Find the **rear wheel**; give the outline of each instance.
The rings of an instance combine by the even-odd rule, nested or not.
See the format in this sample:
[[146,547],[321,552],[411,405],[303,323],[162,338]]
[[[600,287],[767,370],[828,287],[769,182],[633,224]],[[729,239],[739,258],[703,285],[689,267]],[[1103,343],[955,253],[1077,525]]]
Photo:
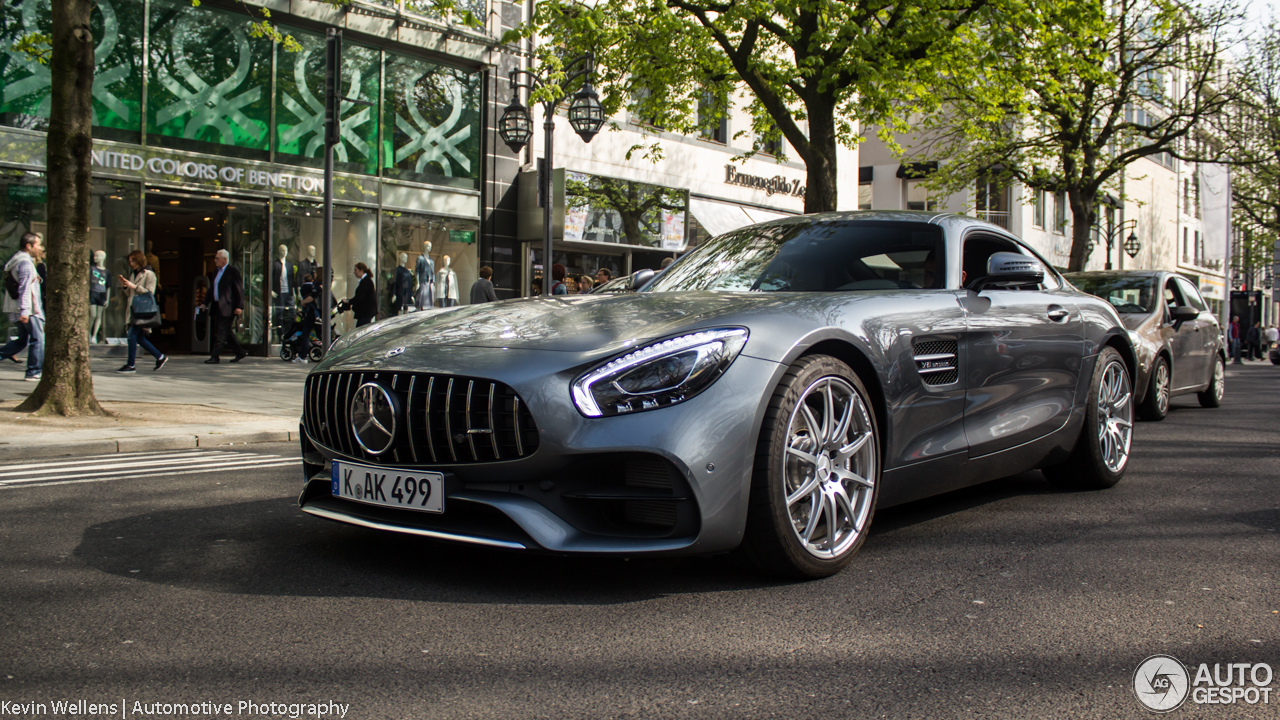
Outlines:
[[324,356],[324,349],[319,346],[312,346],[308,352],[308,359],[312,362],[320,362]]
[[279,353],[280,359],[287,362],[292,360],[294,356],[294,352],[288,344],[283,344]]
[[1121,479],[1127,466],[1132,438],[1132,423],[1133,407],[1131,385],[1128,370],[1117,350],[1109,346],[1103,348],[1098,358],[1091,381],[1090,390],[1083,427],[1071,455],[1066,462],[1060,465],[1044,468],[1043,472],[1050,481],[1057,485],[1082,489],[1101,489],[1113,486]]
[[758,441],[747,526],[742,551],[755,566],[770,573],[799,578],[817,578],[832,575],[847,565],[864,541],[872,519],[879,480],[879,437],[868,393],[856,374],[844,363],[832,357],[819,355],[802,358],[788,370],[771,400]]
[[1152,369],[1147,394],[1139,408],[1139,414],[1142,419],[1152,421],[1159,421],[1165,418],[1168,411],[1170,396],[1170,371],[1168,362],[1164,357],[1158,356]]
[[1219,407],[1225,392],[1225,365],[1221,356],[1215,356],[1213,374],[1210,384],[1205,390],[1198,393],[1197,397],[1202,407],[1209,408],[1215,408]]

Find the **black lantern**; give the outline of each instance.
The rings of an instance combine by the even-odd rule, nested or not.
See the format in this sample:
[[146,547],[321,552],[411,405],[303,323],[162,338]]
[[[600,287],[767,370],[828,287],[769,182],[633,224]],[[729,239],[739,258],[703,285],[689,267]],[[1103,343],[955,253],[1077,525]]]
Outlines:
[[527,108],[520,103],[517,95],[506,108],[498,123],[498,133],[501,138],[513,151],[518,153],[527,143],[532,133],[532,120]]
[[598,132],[605,122],[604,111],[597,94],[588,80],[576,95],[569,106],[568,113],[569,122],[576,132],[585,142],[589,143]]
[[1123,244],[1123,248],[1127,255],[1132,259],[1141,251],[1142,247],[1135,233],[1131,233]]

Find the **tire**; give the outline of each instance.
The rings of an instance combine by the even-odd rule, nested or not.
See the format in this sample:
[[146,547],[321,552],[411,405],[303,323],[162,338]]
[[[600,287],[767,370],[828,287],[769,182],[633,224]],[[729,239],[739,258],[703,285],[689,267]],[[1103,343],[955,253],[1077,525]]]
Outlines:
[[880,477],[879,434],[867,389],[848,365],[830,356],[817,355],[802,358],[786,371],[769,404],[757,444],[747,525],[741,552],[756,568],[772,574],[801,579],[812,579],[834,575],[847,565],[865,540],[874,512]]
[[308,359],[312,362],[320,362],[324,356],[324,349],[319,346],[312,346],[308,352]]
[[1209,385],[1205,390],[1198,393],[1197,397],[1201,406],[1205,408],[1218,408],[1225,393],[1225,364],[1221,356],[1215,356],[1213,375]]
[[286,344],[281,346],[279,354],[280,359],[287,362],[292,360],[294,356],[294,353],[290,346]]
[[1114,348],[1107,346],[1099,354],[1089,386],[1089,393],[1083,427],[1070,456],[1064,464],[1043,468],[1044,475],[1055,485],[1076,489],[1104,489],[1114,486],[1122,477],[1128,464],[1133,428],[1133,396],[1128,369],[1120,355]]
[[1162,356],[1157,356],[1151,372],[1148,389],[1145,397],[1138,409],[1139,417],[1148,421],[1161,421],[1167,416],[1170,397],[1170,370],[1168,361]]

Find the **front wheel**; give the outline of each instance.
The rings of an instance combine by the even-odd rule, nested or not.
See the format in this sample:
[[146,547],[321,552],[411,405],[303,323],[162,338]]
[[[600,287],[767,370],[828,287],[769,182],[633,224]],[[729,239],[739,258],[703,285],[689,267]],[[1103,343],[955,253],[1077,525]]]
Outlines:
[[279,354],[280,359],[287,362],[292,360],[294,357],[294,352],[288,344],[282,344]]
[[1220,406],[1225,392],[1225,365],[1221,356],[1215,356],[1213,374],[1210,384],[1205,390],[1198,393],[1197,397],[1202,407],[1209,408],[1216,408]]
[[1139,414],[1142,419],[1150,421],[1161,421],[1167,416],[1170,398],[1170,373],[1168,361],[1163,356],[1158,356],[1152,368],[1149,385],[1146,396],[1139,408]]
[[1083,426],[1070,457],[1064,464],[1044,468],[1043,473],[1053,484],[1081,489],[1102,489],[1114,486],[1124,474],[1129,457],[1133,428],[1133,404],[1129,372],[1119,353],[1109,345],[1099,354],[1092,378]]
[[788,370],[770,402],[758,442],[743,553],[756,567],[774,574],[804,579],[830,576],[846,566],[864,541],[872,519],[880,476],[879,436],[869,396],[860,379],[846,364],[833,357],[819,355],[802,358]]

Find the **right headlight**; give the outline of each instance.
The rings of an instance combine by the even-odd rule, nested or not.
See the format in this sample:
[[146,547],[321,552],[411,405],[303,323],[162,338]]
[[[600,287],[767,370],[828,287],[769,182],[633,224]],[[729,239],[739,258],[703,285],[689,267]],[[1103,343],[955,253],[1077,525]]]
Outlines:
[[748,331],[744,328],[726,328],[700,331],[663,340],[627,353],[592,369],[578,377],[572,384],[572,399],[580,412],[589,417],[611,416],[671,406],[692,398],[705,389],[726,370],[743,348],[748,338]]

